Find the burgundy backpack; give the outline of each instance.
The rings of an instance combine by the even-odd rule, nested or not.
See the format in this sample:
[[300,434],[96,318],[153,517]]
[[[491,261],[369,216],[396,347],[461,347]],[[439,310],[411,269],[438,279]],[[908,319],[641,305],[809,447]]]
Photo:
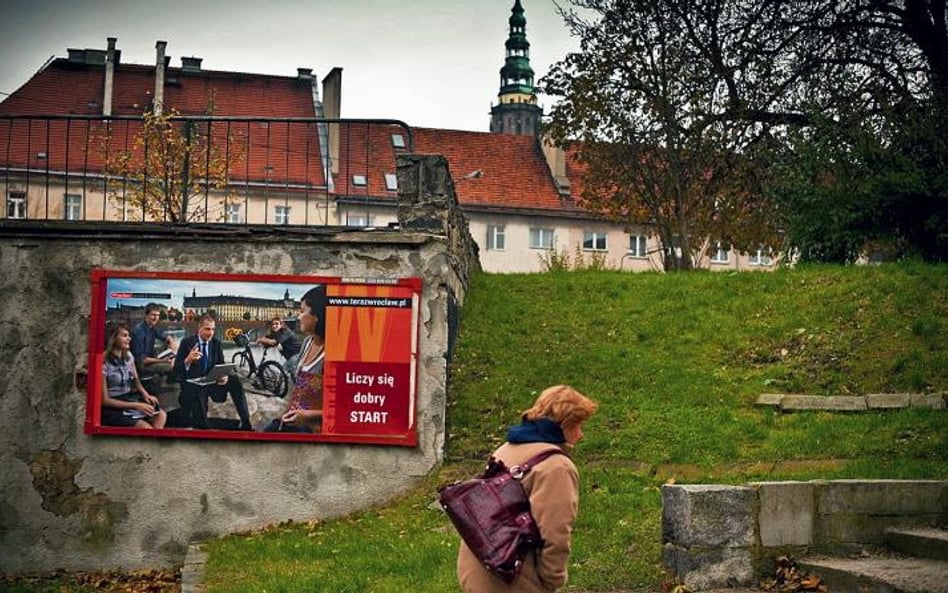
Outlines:
[[524,463],[508,469],[501,460],[490,457],[485,472],[478,478],[455,482],[439,488],[439,501],[466,544],[486,569],[509,585],[520,573],[523,561],[528,551],[541,547],[543,542],[537,526],[531,512],[529,500],[520,481],[533,467],[551,455],[567,453],[557,447],[537,454]]

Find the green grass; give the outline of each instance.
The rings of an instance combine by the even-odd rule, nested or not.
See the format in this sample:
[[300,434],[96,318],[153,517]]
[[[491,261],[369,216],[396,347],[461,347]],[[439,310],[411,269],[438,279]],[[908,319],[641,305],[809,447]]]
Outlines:
[[948,267],[903,264],[878,267],[805,267],[768,273],[629,274],[610,272],[475,276],[463,310],[461,331],[451,375],[446,465],[410,494],[382,508],[311,526],[293,525],[258,534],[226,537],[209,543],[208,591],[455,592],[456,538],[444,516],[428,507],[439,484],[474,472],[540,390],[553,383],[569,383],[601,402],[601,411],[586,426],[586,438],[574,455],[582,473],[581,510],[576,527],[568,591],[658,590],[663,577],[660,562],[660,487],[663,481],[740,483],[753,480],[860,478],[948,478],[947,413],[913,409],[853,414],[810,413],[782,414],[752,405],[760,392],[831,394],[939,391],[948,388]]
[[505,429],[545,386],[568,382],[600,402],[601,410],[585,427],[586,439],[573,454],[581,473],[581,505],[570,568],[569,591],[658,591],[661,581],[660,485],[670,479],[683,483],[850,478],[948,478],[948,413],[914,409],[852,414],[810,413],[782,414],[752,405],[760,392],[851,394],[948,390],[948,267],[909,263],[876,267],[805,267],[768,273],[635,274],[607,272],[475,276],[466,300],[449,390],[446,463],[415,490],[387,506],[312,525],[289,524],[259,533],[229,536],[209,542],[208,592],[453,592],[457,539],[445,517],[429,507],[439,484],[475,473],[491,450],[503,440]]

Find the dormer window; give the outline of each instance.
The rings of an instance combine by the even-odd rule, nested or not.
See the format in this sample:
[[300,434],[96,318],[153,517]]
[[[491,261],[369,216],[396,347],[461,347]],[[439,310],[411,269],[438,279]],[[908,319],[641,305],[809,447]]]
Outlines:
[[355,174],[351,176],[353,185],[363,187],[367,185],[367,179],[366,175]]
[[387,191],[397,191],[397,176],[393,173],[385,173],[385,183]]
[[391,134],[392,143],[393,147],[397,149],[402,149],[406,148],[405,137],[401,134]]

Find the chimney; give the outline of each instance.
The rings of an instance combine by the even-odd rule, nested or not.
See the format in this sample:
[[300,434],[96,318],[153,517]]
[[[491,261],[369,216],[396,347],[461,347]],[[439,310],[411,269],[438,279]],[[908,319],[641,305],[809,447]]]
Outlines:
[[163,111],[166,60],[165,53],[167,43],[160,40],[156,42],[156,61],[155,84],[153,112],[156,115],[161,115]]
[[297,68],[297,80],[301,82],[310,83],[313,79],[313,73],[311,68]]
[[105,73],[102,112],[103,116],[108,117],[112,116],[112,102],[116,52],[115,47],[117,39],[113,37],[107,37],[107,47],[105,65]]
[[191,56],[193,57],[181,57],[181,65],[182,71],[192,73],[197,73],[201,72],[201,66],[202,58]]
[[[324,112],[327,119],[339,119],[341,112],[341,84],[342,68],[335,67],[322,79]],[[331,160],[331,171],[334,175],[339,173],[338,160],[339,162],[340,132],[338,124],[329,124],[329,156]]]
[[558,192],[561,198],[570,198],[570,182],[566,172],[566,155],[564,150],[554,145],[547,136],[540,140],[543,154],[553,177]]

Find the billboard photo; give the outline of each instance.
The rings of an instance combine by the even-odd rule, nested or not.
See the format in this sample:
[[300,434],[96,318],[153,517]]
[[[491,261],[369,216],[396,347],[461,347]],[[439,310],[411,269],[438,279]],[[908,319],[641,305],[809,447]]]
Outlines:
[[416,446],[415,416],[421,279],[417,278],[342,278],[338,277],[191,273],[157,273],[94,269],[92,276],[92,309],[89,332],[89,373],[85,429],[87,433],[170,437],[382,444]]

